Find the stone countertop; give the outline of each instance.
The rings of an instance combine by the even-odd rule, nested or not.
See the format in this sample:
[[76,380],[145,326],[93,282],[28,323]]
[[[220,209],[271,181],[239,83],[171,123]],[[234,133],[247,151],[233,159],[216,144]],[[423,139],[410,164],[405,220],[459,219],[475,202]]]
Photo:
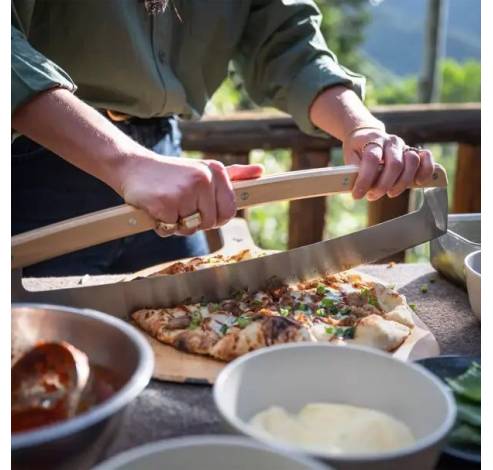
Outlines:
[[[128,408],[124,424],[112,445],[107,450],[104,456],[109,457],[124,450],[160,439],[188,435],[224,433],[212,399],[211,386],[168,383],[153,380],[140,396],[135,399]],[[407,298],[408,302],[416,304],[416,313],[428,326],[438,340],[442,354],[480,355],[480,342],[481,334],[480,325],[471,312],[466,292],[443,278],[428,264],[399,264],[392,267],[385,265],[363,266],[359,270],[393,284]],[[462,464],[457,467],[452,463],[442,460],[437,468],[441,469],[468,468]],[[72,287],[77,280],[73,279],[58,283],[57,287]],[[423,293],[420,288],[427,285],[427,292]]]

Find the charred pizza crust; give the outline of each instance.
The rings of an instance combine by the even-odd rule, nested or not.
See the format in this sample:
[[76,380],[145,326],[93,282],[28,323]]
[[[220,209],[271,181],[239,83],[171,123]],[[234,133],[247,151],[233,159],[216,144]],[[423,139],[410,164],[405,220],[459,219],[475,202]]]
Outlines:
[[402,295],[373,279],[349,271],[292,285],[279,284],[255,293],[240,291],[233,297],[217,303],[199,303],[159,309],[142,309],[132,314],[133,321],[154,338],[185,352],[207,355],[223,361],[229,361],[248,352],[271,345],[301,341],[330,342],[337,344],[360,344],[391,352],[398,348],[411,333],[414,326],[412,311]]

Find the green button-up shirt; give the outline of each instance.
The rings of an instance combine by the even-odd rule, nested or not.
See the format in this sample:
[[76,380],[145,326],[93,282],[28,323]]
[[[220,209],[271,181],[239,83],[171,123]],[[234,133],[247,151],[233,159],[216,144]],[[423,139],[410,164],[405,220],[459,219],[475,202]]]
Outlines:
[[329,86],[340,84],[350,87],[361,95],[365,79],[339,65],[335,56],[328,48],[320,32],[320,13],[312,0],[173,0],[164,13],[154,17],[148,16],[142,0],[12,0],[12,111],[41,91],[54,87],[63,87],[77,92],[79,97],[94,107],[105,108],[143,118],[175,114],[187,119],[200,117],[207,102],[226,76],[231,61],[242,76],[246,89],[253,100],[259,105],[273,106],[292,115],[302,130],[311,133],[316,132],[308,117],[309,106],[318,93]]

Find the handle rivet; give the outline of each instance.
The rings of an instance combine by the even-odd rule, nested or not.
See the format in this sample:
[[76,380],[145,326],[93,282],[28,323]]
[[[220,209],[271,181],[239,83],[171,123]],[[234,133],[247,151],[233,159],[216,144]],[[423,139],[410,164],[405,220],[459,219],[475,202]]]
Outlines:
[[241,192],[240,195],[240,200],[245,201],[249,198],[249,193],[247,192]]
[[345,176],[342,182],[343,187],[344,186],[348,186],[349,182],[349,177],[347,176]]
[[438,178],[438,173],[433,173],[432,178],[433,180],[437,180]]
[[137,225],[137,220],[134,218],[132,217],[128,219],[128,223],[130,226],[134,226]]

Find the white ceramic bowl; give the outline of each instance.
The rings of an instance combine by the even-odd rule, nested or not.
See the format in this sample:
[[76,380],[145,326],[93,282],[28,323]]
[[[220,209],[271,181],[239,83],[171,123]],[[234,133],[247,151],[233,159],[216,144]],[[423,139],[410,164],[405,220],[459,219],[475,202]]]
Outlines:
[[229,436],[196,436],[194,437],[178,438],[160,441],[135,448],[118,455],[102,463],[92,470],[190,470],[194,469],[209,470],[331,470],[311,459],[297,455],[291,455],[274,450],[249,439]]
[[473,312],[478,319],[481,320],[481,250],[472,253],[467,256],[464,261],[466,277],[466,281],[470,304]]
[[281,450],[294,450],[292,446],[273,440],[267,440],[248,424],[253,416],[271,406],[278,405],[293,413],[299,411],[304,405],[314,402],[333,402],[371,408],[385,412],[407,424],[417,439],[415,445],[396,451],[374,454],[340,456],[327,453],[304,452],[331,464],[339,470],[425,470],[433,468],[447,435],[454,423],[456,414],[455,402],[451,394],[439,380],[421,366],[400,361],[385,353],[360,347],[322,344],[298,343],[271,347],[245,355],[229,364],[220,374],[215,384],[213,392],[215,403],[228,428],[234,431],[263,441]]

